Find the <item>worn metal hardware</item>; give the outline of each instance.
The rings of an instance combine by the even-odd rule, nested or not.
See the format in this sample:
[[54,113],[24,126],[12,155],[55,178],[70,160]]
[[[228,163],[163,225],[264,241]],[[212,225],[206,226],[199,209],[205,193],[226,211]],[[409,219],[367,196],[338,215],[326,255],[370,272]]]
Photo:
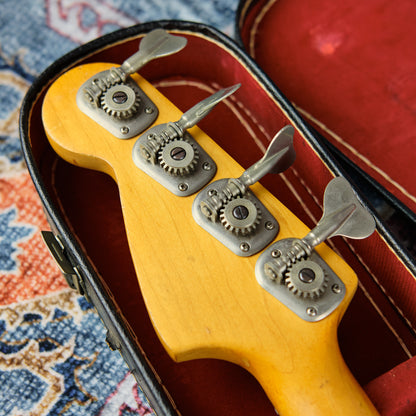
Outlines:
[[274,137],[268,147],[263,157],[257,162],[250,167],[240,176],[239,180],[245,188],[257,182],[268,173],[278,174],[286,170],[294,163],[296,155],[293,144],[294,128],[289,125],[282,128]]
[[[279,241],[268,247],[266,251],[262,253],[256,263],[255,270],[256,277],[259,284],[272,295],[300,317],[307,321],[314,322],[323,319],[335,310],[345,296],[345,286],[340,279],[320,256],[314,250],[307,259],[309,263],[305,264],[300,263],[301,267],[296,262],[296,269],[291,270],[290,266],[286,272],[288,274],[280,279],[273,280],[264,271],[266,265],[275,259],[273,252],[278,249],[283,253],[289,251],[296,239],[285,239]],[[317,275],[305,281],[301,280],[300,272],[305,269],[311,270]],[[334,285],[337,285],[338,291],[331,290]],[[320,282],[315,282],[318,277]]]
[[112,351],[119,350],[121,349],[120,343],[116,336],[115,336],[113,332],[108,329],[107,328],[106,336],[105,340],[108,346]]
[[231,199],[244,196],[250,186],[259,180],[268,173],[279,173],[289,168],[293,163],[295,159],[295,151],[293,145],[293,138],[294,130],[292,126],[285,126],[277,133],[271,142],[262,158],[250,167],[238,178],[229,178],[226,186],[216,187],[212,186],[209,198],[200,201],[202,213],[211,221],[217,221],[220,211]]
[[184,113],[178,121],[166,123],[154,126],[136,140],[132,153],[133,160],[136,166],[177,196],[188,196],[198,191],[212,179],[216,172],[216,165],[214,161],[198,143],[187,130],[204,118],[216,105],[237,90],[240,84],[218,91],[209,97],[203,100]]
[[130,75],[135,72],[136,72],[149,62],[154,59],[173,54],[178,52],[184,48],[187,43],[187,39],[183,37],[169,34],[168,32],[163,29],[159,28],[148,33],[141,41],[139,51],[124,61],[120,68],[124,74]]
[[[231,199],[228,204],[224,204],[224,212],[218,215],[218,219],[214,221],[209,220],[203,211],[203,207],[202,202],[209,198],[214,189],[217,194],[228,185],[229,179],[222,179],[212,183],[200,192],[197,196],[193,204],[192,209],[193,217],[198,224],[234,253],[243,257],[250,256],[261,250],[275,238],[279,230],[279,224],[257,197],[249,189],[244,193],[244,197]],[[248,213],[245,215],[241,216],[241,211]]]
[[74,266],[66,253],[66,249],[60,237],[52,232],[50,231],[40,231],[44,242],[70,287],[76,290],[79,294],[84,296],[90,302],[85,286],[84,280],[77,266]]
[[[129,139],[139,134],[154,122],[158,115],[158,110],[156,106],[131,77],[127,78],[123,84],[117,84],[110,86],[99,95],[99,104],[97,105],[86,96],[85,90],[89,88],[101,78],[106,76],[108,71],[103,71],[95,76],[95,80],[89,80],[83,84],[77,94],[76,98],[79,109],[118,139]],[[121,102],[115,98],[122,93],[126,94],[127,98],[125,102]]]
[[261,286],[305,320],[310,321],[318,321],[329,315],[340,303],[345,293],[345,287],[340,279],[316,252],[314,248],[328,238],[338,235],[356,239],[366,238],[375,230],[375,221],[371,215],[361,204],[346,179],[337,176],[328,184],[324,196],[324,213],[317,225],[302,239],[294,238],[282,240],[275,243],[259,257],[255,269],[256,277]]
[[140,43],[140,48],[138,52],[126,59],[120,67],[115,67],[97,74],[86,81],[80,88],[77,93],[76,99],[79,109],[117,138],[122,139],[128,139],[138,135],[152,124],[158,116],[158,109],[152,101],[130,76],[151,60],[178,52],[187,44],[186,38],[171,35],[163,29],[156,29],[145,36]]
[[292,126],[286,126],[275,135],[264,156],[257,162],[249,168],[238,178],[222,179],[214,182],[198,194],[193,204],[193,215],[196,222],[237,255],[242,256],[250,256],[261,250],[275,238],[279,230],[279,225],[276,220],[248,187],[259,180],[267,173],[278,173],[288,168],[293,162],[295,158],[295,152],[293,146],[293,138],[294,130]]
[[367,237],[372,234],[375,228],[375,221],[373,217],[362,205],[354,193],[350,185],[346,179],[341,177],[336,177],[330,181],[326,188],[324,195],[324,212],[322,218],[318,223],[304,238],[296,240],[291,248],[280,255],[267,265],[265,272],[273,279],[282,277],[289,266],[298,260],[309,256],[315,247],[327,239],[337,235],[355,239],[362,239]]
[[[160,147],[156,153],[154,162],[144,156],[140,145],[148,141],[165,136],[166,132],[170,130],[170,126],[166,124],[162,124],[154,127],[148,132],[137,140],[133,148],[132,155],[133,160],[136,166],[171,192],[178,196],[188,196],[196,192],[212,179],[216,172],[216,165],[214,161],[201,147],[188,132],[183,132],[180,137],[174,139]],[[210,165],[210,170],[205,169],[203,165]],[[177,155],[184,153],[184,157],[175,156],[175,151]]]

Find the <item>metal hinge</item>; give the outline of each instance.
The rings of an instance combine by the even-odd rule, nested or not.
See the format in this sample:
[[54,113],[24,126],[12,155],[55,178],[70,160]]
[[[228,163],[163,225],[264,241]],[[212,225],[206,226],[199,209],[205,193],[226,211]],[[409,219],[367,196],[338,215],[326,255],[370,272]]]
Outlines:
[[89,301],[89,298],[85,288],[84,280],[77,266],[73,265],[67,254],[67,249],[59,236],[50,231],[41,231],[42,238],[63,275],[71,288],[77,290],[78,293],[82,295]]

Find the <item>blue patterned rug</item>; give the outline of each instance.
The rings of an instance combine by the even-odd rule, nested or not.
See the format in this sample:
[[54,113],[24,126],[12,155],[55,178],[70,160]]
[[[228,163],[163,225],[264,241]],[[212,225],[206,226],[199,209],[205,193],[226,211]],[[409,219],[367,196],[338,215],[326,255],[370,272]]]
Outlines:
[[110,350],[105,342],[105,330],[93,307],[69,289],[50,257],[40,238],[40,231],[48,228],[41,206],[24,164],[18,136],[18,119],[21,102],[29,86],[42,71],[58,58],[79,45],[109,32],[141,22],[164,19],[178,19],[205,22],[232,36],[238,0],[92,0],[87,2],[79,0],[1,0],[0,5],[0,330],[0,416],[87,415],[149,415],[153,413],[119,354]]

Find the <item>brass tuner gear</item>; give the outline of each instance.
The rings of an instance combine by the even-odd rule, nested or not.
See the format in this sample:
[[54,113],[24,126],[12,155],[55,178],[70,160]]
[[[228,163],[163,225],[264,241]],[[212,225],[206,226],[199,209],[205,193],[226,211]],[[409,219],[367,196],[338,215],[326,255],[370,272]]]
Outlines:
[[294,294],[300,297],[307,298],[318,298],[324,293],[328,285],[328,279],[322,267],[313,261],[305,259],[297,260],[290,266],[285,275],[285,283],[288,289]]
[[220,211],[220,220],[222,224],[227,230],[235,233],[236,234],[247,235],[254,231],[260,221],[261,213],[255,204],[255,203],[248,199],[243,197],[238,197],[228,201]]
[[186,175],[190,173],[195,169],[199,156],[197,149],[192,144],[185,140],[181,139],[178,139],[167,142],[158,153],[158,159],[161,167],[167,172],[172,175]]
[[111,116],[122,119],[128,118],[138,111],[140,104],[140,98],[134,89],[128,85],[120,84],[116,84],[107,89],[101,96],[101,107],[105,112]]

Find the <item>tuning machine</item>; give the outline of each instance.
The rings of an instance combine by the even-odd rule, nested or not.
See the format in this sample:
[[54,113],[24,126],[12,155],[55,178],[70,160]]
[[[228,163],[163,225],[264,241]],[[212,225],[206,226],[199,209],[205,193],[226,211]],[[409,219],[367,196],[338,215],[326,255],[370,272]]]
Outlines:
[[261,250],[275,238],[279,229],[279,224],[267,209],[249,188],[249,186],[260,180],[266,173],[279,173],[287,169],[293,162],[295,158],[295,152],[293,146],[293,138],[294,130],[292,126],[286,126],[278,132],[272,141],[263,157],[248,169],[238,178],[221,179],[212,183],[199,193],[193,203],[193,216],[197,223],[238,256],[250,256]]
[[133,148],[133,160],[138,167],[177,196],[188,196],[198,191],[213,178],[216,172],[216,165],[214,161],[198,143],[187,130],[194,126],[201,120],[220,102],[232,94],[239,88],[241,84],[237,84],[231,87],[220,90],[198,103],[182,115],[178,121],[166,123],[154,126],[138,138]]
[[318,321],[329,315],[341,302],[345,294],[345,286],[341,280],[314,249],[318,245],[328,238],[338,235],[356,239],[366,238],[375,230],[375,221],[371,215],[361,204],[346,179],[337,176],[328,184],[324,194],[324,213],[317,225],[303,239],[293,238],[278,241],[270,246],[258,259],[255,270],[256,277],[260,285],[304,320],[311,321]]
[[178,52],[187,44],[186,38],[171,35],[163,29],[156,29],[149,33],[141,40],[139,51],[124,61],[120,67],[115,67],[97,74],[86,81],[79,89],[76,98],[79,109],[119,139],[128,139],[137,135],[151,125],[158,116],[158,108],[130,76],[151,60]]

